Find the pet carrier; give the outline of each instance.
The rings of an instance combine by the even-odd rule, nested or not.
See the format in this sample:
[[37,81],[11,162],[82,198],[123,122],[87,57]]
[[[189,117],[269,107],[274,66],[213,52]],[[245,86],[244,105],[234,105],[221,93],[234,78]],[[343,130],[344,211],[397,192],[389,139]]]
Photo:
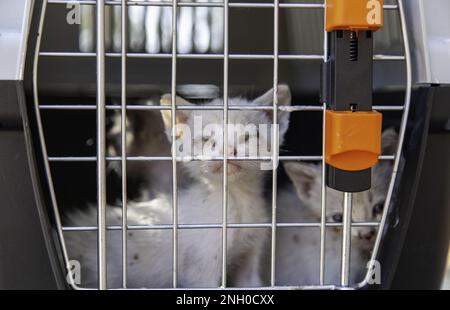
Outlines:
[[[399,288],[438,288],[445,268],[449,240],[450,128],[450,22],[445,14],[450,8],[446,0],[350,1],[356,5],[382,6],[384,21],[376,20],[377,27],[384,23],[383,29],[373,33],[374,52],[372,58],[372,28],[345,19],[350,8],[331,16],[330,5],[337,11],[344,1],[228,1],[26,0],[3,0],[0,4],[0,148],[1,152],[0,221],[1,233],[0,288],[87,288],[78,284],[75,273],[78,266],[72,261],[66,241],[68,233],[90,232],[97,235],[98,289],[108,289],[107,231],[121,234],[122,264],[122,289],[127,287],[128,252],[127,241],[129,233],[155,229],[167,230],[172,236],[172,288],[179,288],[177,243],[180,231],[188,229],[219,229],[221,233],[221,279],[216,288],[232,289],[227,282],[227,232],[235,228],[266,228],[269,232],[268,277],[264,289],[285,289],[276,280],[277,230],[289,227],[308,227],[320,233],[317,281],[288,288],[330,288],[382,289]],[[269,186],[270,222],[245,224],[229,223],[227,217],[228,154],[216,159],[223,162],[222,221],[218,223],[179,224],[177,216],[177,197],[182,178],[174,146],[157,154],[145,152],[146,143],[159,144],[156,137],[140,136],[146,126],[159,126],[154,112],[168,110],[172,112],[172,129],[175,124],[175,111],[184,109],[223,110],[223,124],[227,123],[229,111],[258,109],[272,112],[275,125],[278,113],[289,111],[291,118],[284,148],[272,147],[270,157],[257,159],[272,164],[271,181]],[[380,155],[379,160],[393,162],[381,220],[374,222],[353,222],[351,216],[352,194],[345,193],[344,220],[340,223],[330,223],[325,216],[327,170],[332,172],[327,185],[349,192],[367,189],[367,166],[357,168],[366,172],[345,174],[328,156],[326,144],[333,131],[327,132],[325,121],[331,102],[341,95],[337,90],[352,85],[356,96],[370,103],[373,77],[373,104],[361,110],[382,112],[384,128],[395,127],[399,134],[398,145],[392,153]],[[282,223],[277,220],[277,194],[279,186],[287,179],[281,167],[277,167],[277,160],[322,163],[322,216],[318,223]],[[128,200],[136,199],[141,185],[148,186],[149,179],[142,180],[148,171],[157,171],[156,163],[166,163],[171,172],[167,180],[158,171],[152,186],[168,183],[174,212],[170,225],[131,225],[127,221]],[[380,262],[380,279],[375,284],[371,282],[371,267],[358,284],[349,281],[351,230],[356,227],[373,227],[378,231],[368,262]],[[243,107],[228,105],[228,98],[235,95],[253,96],[272,86],[277,93],[279,82],[288,83],[292,92],[292,107],[278,106],[276,94],[271,106]],[[343,236],[343,251],[338,259],[342,267],[340,284],[328,284],[324,275],[328,264],[324,254],[326,230],[339,227]],[[351,61],[366,57],[370,70],[358,80],[353,70],[336,69],[337,77],[331,74],[330,60],[339,62],[337,38],[348,37]],[[98,211],[97,225],[69,226],[64,221],[65,213],[94,204]],[[175,92],[196,102],[223,96],[223,106],[175,106]],[[106,221],[107,205],[118,201],[124,215],[114,226]],[[155,104],[165,91],[173,95],[169,106]],[[354,175],[356,181],[341,181],[343,176]],[[355,33],[363,30],[367,37],[356,39]],[[330,109],[339,111],[337,102]],[[382,132],[379,118],[375,125]],[[128,141],[138,148],[129,147]]]

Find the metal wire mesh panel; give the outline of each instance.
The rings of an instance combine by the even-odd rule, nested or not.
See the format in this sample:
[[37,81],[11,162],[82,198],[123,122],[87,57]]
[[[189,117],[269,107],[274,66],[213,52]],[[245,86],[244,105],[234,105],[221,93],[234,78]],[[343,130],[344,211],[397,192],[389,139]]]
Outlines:
[[[351,229],[357,227],[375,227],[378,231],[372,251],[372,260],[376,258],[391,200],[400,159],[410,102],[411,84],[408,41],[402,3],[385,5],[385,11],[399,12],[401,35],[406,55],[390,54],[376,54],[373,59],[378,62],[406,62],[406,93],[403,105],[390,105],[374,106],[375,110],[384,112],[395,111],[401,113],[400,132],[394,154],[382,154],[379,160],[394,162],[381,220],[377,221],[353,222],[350,213],[344,213],[342,223],[332,223],[327,220],[326,211],[327,192],[325,182],[321,182],[321,214],[319,222],[304,222],[284,223],[277,220],[278,190],[278,162],[296,161],[301,162],[321,162],[321,179],[325,179],[324,148],[321,154],[297,156],[280,155],[279,136],[276,131],[272,132],[270,154],[265,156],[240,158],[224,153],[208,160],[222,162],[222,215],[220,223],[179,223],[179,165],[184,159],[177,155],[177,111],[201,110],[223,112],[221,124],[228,124],[230,111],[265,111],[271,115],[272,125],[277,128],[280,112],[325,113],[326,104],[281,106],[278,98],[280,61],[322,62],[327,60],[328,44],[322,24],[307,24],[289,14],[287,20],[280,20],[281,10],[288,12],[294,10],[323,17],[324,5],[321,1],[303,2],[255,2],[247,3],[223,1],[128,1],[82,0],[78,1],[48,0],[43,3],[38,42],[35,53],[34,72],[34,101],[46,171],[57,228],[68,272],[72,269],[64,235],[76,232],[92,232],[97,234],[98,289],[108,289],[107,269],[108,263],[108,232],[121,233],[121,288],[127,288],[129,258],[128,233],[150,230],[164,230],[171,233],[172,259],[171,288],[178,288],[180,268],[178,249],[181,231],[192,229],[220,230],[221,247],[220,282],[217,288],[229,288],[228,241],[230,229],[267,229],[270,233],[270,248],[267,266],[269,272],[267,284],[263,288],[278,289],[287,288],[277,283],[276,259],[277,255],[277,230],[291,227],[320,229],[319,247],[319,275],[318,280],[296,288],[333,288],[337,286],[326,282],[326,228],[335,227],[340,228],[344,241],[343,248],[349,250]],[[138,225],[128,223],[127,178],[130,162],[169,162],[171,170],[171,223],[162,225]],[[270,220],[265,223],[230,223],[228,216],[229,194],[228,164],[230,160],[249,160],[271,164]],[[61,213],[52,176],[52,165],[60,163],[75,163],[90,162],[96,164],[97,222],[95,226],[62,226]],[[95,103],[84,104],[48,103],[41,101],[39,71],[41,61],[68,61],[75,58],[96,60]],[[96,111],[95,156],[59,156],[48,152],[45,129],[45,120],[42,116],[45,111],[53,111],[57,113],[77,111]],[[91,35],[96,41],[79,48],[84,51],[58,51],[41,49],[41,43],[46,37],[44,24],[48,21],[47,13],[52,6],[80,4],[92,14]],[[181,74],[178,61],[194,60],[203,61],[214,60],[221,61],[223,105],[199,105],[177,104],[176,94],[180,91],[177,76]],[[130,111],[141,113],[152,111],[171,111],[170,124],[171,150],[168,156],[136,156],[128,154],[127,143],[127,116]],[[271,105],[230,105],[230,61],[238,61],[267,61],[271,63],[273,96]],[[243,9],[250,10],[270,10],[273,22],[270,26],[272,39],[271,53],[230,53],[230,11]],[[130,104],[129,85],[134,73],[129,66],[129,59],[166,60],[170,65],[170,100],[167,105]],[[158,19],[157,27],[170,27],[170,50],[164,49],[141,48],[139,52],[131,51],[128,42],[135,33],[130,32],[130,10],[137,8],[163,8],[166,20]],[[214,46],[195,50],[193,43],[180,53],[180,35],[187,35],[185,30],[180,31],[180,11],[185,8],[211,8],[208,24],[217,21],[224,25],[218,31],[220,38]],[[319,31],[320,38],[316,35],[310,37],[316,42],[323,43],[323,53],[301,53],[289,54],[280,49],[280,23],[287,24],[292,34],[288,37],[293,40],[294,27],[310,27]],[[107,167],[110,162],[120,163],[121,179],[120,189],[121,211],[120,224],[110,225],[107,220]],[[120,116],[118,135],[121,142],[117,154],[113,155],[107,153],[107,112],[117,112]],[[120,88],[116,91],[118,100],[114,105],[107,99],[108,59],[120,59]],[[341,254],[341,282],[339,287],[361,287],[367,284],[368,273],[362,283],[349,283],[350,252],[343,250]],[[111,15],[110,8],[114,8],[114,28],[112,35],[107,22]],[[228,130],[223,129],[223,150],[227,148]],[[346,194],[343,202],[348,206],[352,206],[352,195]],[[163,30],[158,30],[161,40],[152,41],[152,46],[162,43]],[[72,277],[68,277],[73,288],[82,288],[75,283]],[[163,13],[159,16],[153,11],[146,12],[163,19]],[[191,161],[203,161],[201,157],[193,157]],[[112,47],[108,47],[108,40],[113,40]]]

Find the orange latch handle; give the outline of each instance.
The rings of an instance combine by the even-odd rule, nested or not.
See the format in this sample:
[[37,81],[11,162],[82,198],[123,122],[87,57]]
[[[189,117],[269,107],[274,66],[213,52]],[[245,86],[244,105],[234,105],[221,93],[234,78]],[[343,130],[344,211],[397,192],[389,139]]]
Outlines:
[[349,30],[353,31],[364,30],[370,30],[375,31],[383,27],[383,0],[326,0],[326,31],[329,32],[337,30]]
[[327,164],[336,168],[347,171],[358,171],[370,168],[377,164],[381,149],[382,114],[376,111],[368,112],[335,111],[327,110],[325,122],[325,160]]

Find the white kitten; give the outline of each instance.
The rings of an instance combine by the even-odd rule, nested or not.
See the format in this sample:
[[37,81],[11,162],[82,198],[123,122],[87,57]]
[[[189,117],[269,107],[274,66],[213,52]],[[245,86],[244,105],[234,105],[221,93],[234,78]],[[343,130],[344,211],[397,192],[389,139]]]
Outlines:
[[[216,287],[220,286],[222,258],[222,228],[204,229],[179,229],[178,242],[178,283],[180,287]],[[130,231],[128,235],[128,279],[129,287],[170,287],[172,283],[172,229],[164,230],[142,230]],[[193,161],[182,164],[195,181],[188,189],[178,191],[178,224],[222,224],[222,161]],[[260,171],[260,163],[252,161],[230,161],[228,165],[228,222],[234,224],[259,223],[267,223],[268,219],[263,192],[263,181],[264,171]],[[264,228],[228,228],[227,256],[229,284],[235,286],[249,287],[262,285],[260,274],[260,261],[267,235]],[[178,124],[184,124],[189,127],[192,134],[190,141],[196,149],[218,149],[221,153],[223,144],[219,141],[218,134],[207,135],[194,131],[194,121],[200,117],[205,129],[208,125],[217,124],[220,132],[223,120],[223,110],[177,110],[176,118]],[[81,261],[83,285],[96,285],[96,233],[69,232],[66,236],[70,257]],[[129,224],[150,225],[172,223],[172,207],[170,195],[164,195],[151,201],[129,205],[128,216]],[[121,279],[121,231],[109,231],[107,240],[108,256],[108,281],[110,287],[120,287]],[[237,111],[229,110],[229,124],[254,125],[272,123],[272,111]],[[237,143],[230,139],[227,150],[232,157],[240,147],[248,145],[257,140],[263,145],[271,143],[270,135],[266,136],[260,132],[247,132],[237,138]],[[96,209],[92,206],[88,212],[73,213],[68,219],[72,226],[95,225]],[[273,105],[273,90],[253,101],[237,98],[229,98],[229,106],[250,105]],[[278,89],[279,105],[290,105],[291,96],[288,86],[280,85]],[[288,127],[289,112],[279,112],[280,143]],[[110,207],[108,211],[108,223],[112,224],[121,220],[121,209]],[[176,143],[180,149],[186,142],[187,131],[178,132]],[[170,110],[166,110],[161,113],[169,133],[171,116]],[[176,105],[193,105],[178,96],[176,100]],[[224,103],[220,98],[207,104],[220,106]],[[162,104],[170,104],[171,98],[167,95],[162,98]]]
[[[277,252],[277,284],[290,286],[319,284],[320,228],[279,228],[277,236],[278,247]],[[287,172],[295,188],[296,195],[293,189],[283,191],[279,194],[278,211],[278,221],[283,223],[308,222],[320,222],[321,212],[321,165],[289,162],[284,165]],[[352,219],[356,222],[380,220],[393,163],[384,161],[378,164],[373,170],[372,190],[353,194],[353,206]],[[352,229],[352,244],[350,274],[350,283],[355,284],[363,280],[364,273],[375,238],[375,228],[358,227]],[[339,285],[341,256],[342,233],[340,228],[327,228],[326,233],[325,268],[325,283]],[[343,194],[327,187],[327,222],[342,222],[342,214]],[[397,141],[397,135],[394,130],[390,129],[383,133],[383,154],[393,154],[395,150]]]

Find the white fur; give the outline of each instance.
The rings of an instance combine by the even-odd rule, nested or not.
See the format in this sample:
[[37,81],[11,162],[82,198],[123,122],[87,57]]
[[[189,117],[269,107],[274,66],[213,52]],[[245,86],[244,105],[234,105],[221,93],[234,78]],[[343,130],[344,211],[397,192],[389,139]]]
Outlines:
[[[285,286],[319,285],[320,247],[320,228],[279,228],[277,235],[276,285]],[[293,189],[289,189],[281,192],[278,207],[278,221],[281,223],[293,223],[304,222],[306,223],[319,222],[320,219],[306,206],[299,200]],[[341,237],[341,232],[333,227],[326,230],[325,269],[325,283],[339,285],[340,273]],[[363,280],[360,278],[364,268],[364,264],[368,259],[368,252],[360,249],[359,242],[353,237],[352,242],[351,265],[351,283],[356,283],[355,279]]]
[[[319,284],[320,228],[280,228],[277,235],[278,246],[277,253],[277,284],[290,286]],[[287,223],[304,222],[320,222],[321,210],[321,166],[317,165],[291,162],[285,164],[286,171],[293,183],[291,187],[279,193],[278,210],[278,221]],[[352,215],[354,221],[379,221],[382,214],[373,211],[374,206],[384,202],[392,166],[391,162],[380,162],[373,170],[372,189],[365,192],[353,194],[353,211]],[[352,229],[352,246],[350,272],[350,283],[354,284],[361,281],[373,246],[375,235],[375,229],[359,227]],[[326,233],[325,266],[325,283],[339,285],[340,276],[341,230],[336,228],[327,228]],[[333,222],[333,216],[342,212],[343,193],[327,188],[327,222]],[[393,130],[386,130],[383,135],[383,154],[392,155],[396,147],[397,135]]]
[[[212,229],[180,229],[178,239],[178,283],[180,287],[219,287],[221,278],[222,250],[220,227]],[[130,231],[128,238],[128,279],[129,287],[170,287],[172,283],[172,230],[154,230]],[[196,181],[188,189],[179,191],[178,208],[178,224],[220,224],[222,220],[222,173],[220,167],[221,163],[211,161],[201,162],[196,161],[182,164]],[[239,162],[229,166],[228,201],[228,214],[227,218],[229,223],[267,223],[268,219],[263,192],[263,172],[257,162]],[[260,265],[260,261],[267,235],[264,228],[230,228],[228,232],[227,257],[230,285],[246,287],[262,286]],[[96,285],[96,234],[71,232],[66,235],[70,258],[81,260],[82,270],[82,280],[84,285]],[[172,223],[172,204],[170,195],[163,195],[148,202],[129,204],[128,219],[129,224],[148,225]],[[121,231],[109,231],[107,240],[108,258],[108,275],[110,287],[121,287]],[[229,111],[229,123],[240,123],[267,124],[271,122],[270,113],[263,111]],[[222,123],[222,111],[184,111],[178,110],[177,119],[190,126],[194,115],[202,115],[204,124]],[[68,217],[68,221],[72,226],[95,225],[96,211],[94,207],[90,207],[88,211],[74,213]],[[229,105],[272,104],[274,91],[270,91],[254,101],[237,98],[230,98]],[[291,100],[288,86],[281,85],[278,92],[279,104],[289,105]],[[289,114],[282,111],[279,115],[281,142],[288,125]],[[121,221],[121,212],[120,208],[108,207],[108,222]],[[166,125],[170,127],[170,111],[164,111],[163,115]],[[176,98],[177,104],[190,104],[183,99]],[[171,100],[169,96],[163,96],[163,103]],[[208,104],[222,104],[219,99]],[[193,138],[194,143],[199,143],[198,137]],[[212,136],[206,143],[214,143]]]

